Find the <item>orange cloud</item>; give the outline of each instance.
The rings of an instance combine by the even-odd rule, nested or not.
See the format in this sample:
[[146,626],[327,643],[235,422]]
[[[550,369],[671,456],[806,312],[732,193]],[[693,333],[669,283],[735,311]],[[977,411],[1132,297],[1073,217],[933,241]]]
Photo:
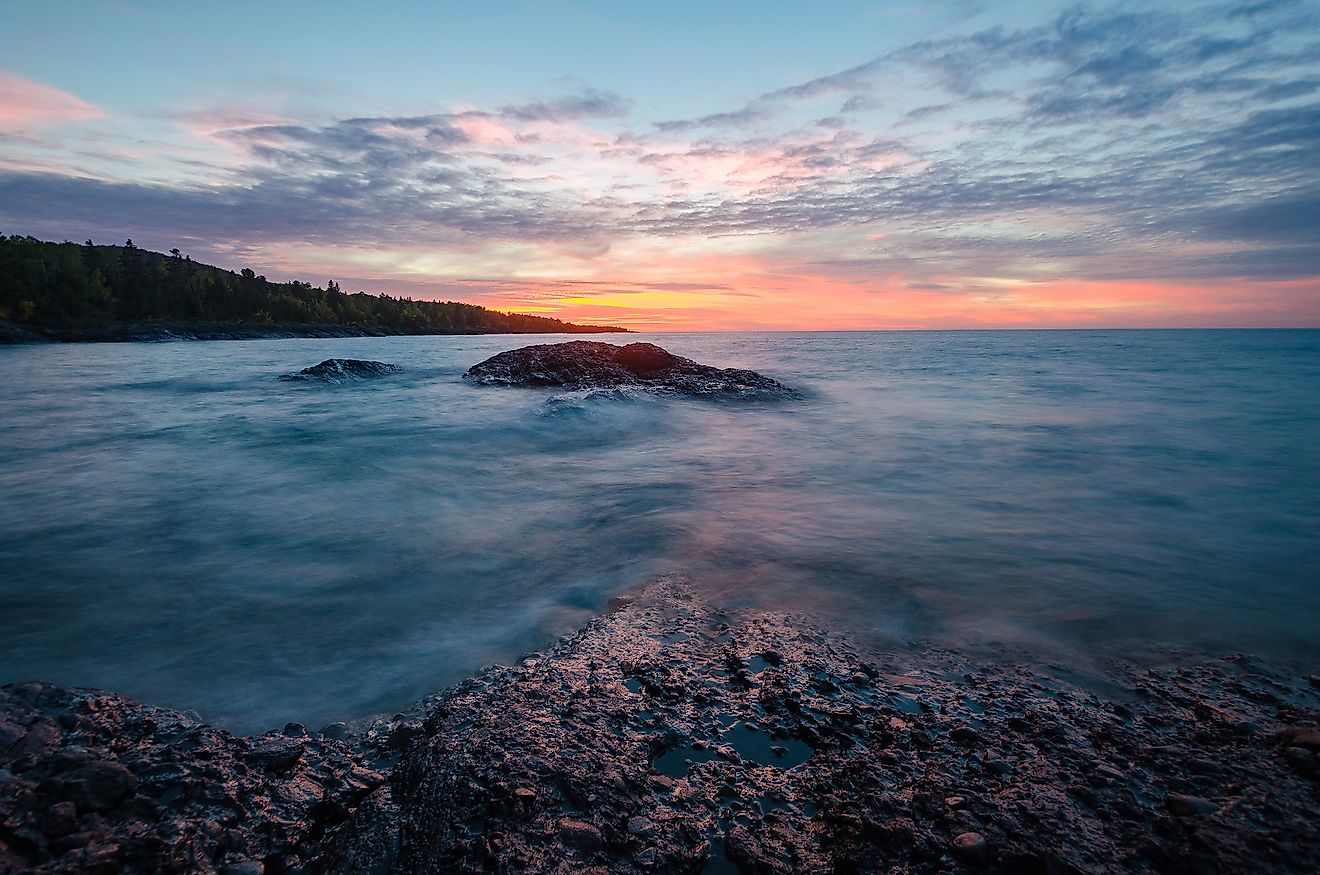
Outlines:
[[85,121],[103,117],[104,113],[101,109],[53,86],[0,70],[0,128],[12,131],[20,131],[36,127],[69,122]]

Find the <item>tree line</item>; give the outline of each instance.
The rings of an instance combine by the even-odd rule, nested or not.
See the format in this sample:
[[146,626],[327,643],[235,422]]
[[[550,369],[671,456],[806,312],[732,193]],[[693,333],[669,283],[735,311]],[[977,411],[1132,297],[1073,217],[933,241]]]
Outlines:
[[332,279],[323,289],[302,281],[275,283],[249,269],[236,272],[196,262],[176,249],[163,253],[140,249],[129,240],[122,245],[106,245],[48,242],[29,236],[0,236],[0,320],[38,328],[93,327],[135,322],[312,324],[365,327],[416,334],[597,332],[623,329],[576,325],[551,318],[502,312],[464,303],[420,301],[364,292],[346,293]]

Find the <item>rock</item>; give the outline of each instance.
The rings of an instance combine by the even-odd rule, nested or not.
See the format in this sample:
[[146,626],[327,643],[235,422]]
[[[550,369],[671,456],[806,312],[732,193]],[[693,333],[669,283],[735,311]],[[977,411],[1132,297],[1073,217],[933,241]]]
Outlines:
[[322,727],[318,732],[322,737],[335,740],[343,740],[348,738],[349,734],[349,730],[346,724],[342,722],[333,722]]
[[1286,747],[1298,747],[1313,750],[1320,750],[1320,729],[1309,727],[1289,727],[1275,733],[1274,738]]
[[796,392],[772,379],[751,370],[714,368],[674,355],[653,344],[639,342],[624,346],[594,341],[573,341],[564,343],[530,346],[501,353],[473,366],[463,375],[464,379],[487,385],[550,386],[574,389],[607,389],[634,387],[690,395],[715,395],[745,397],[795,397]]
[[306,728],[303,724],[295,722],[287,722],[283,730],[285,735],[291,738],[301,738],[309,736]]
[[113,808],[135,792],[138,780],[129,769],[117,762],[91,762],[76,769],[64,778],[68,795],[78,809],[86,811],[106,811]]
[[637,816],[630,819],[627,826],[627,830],[630,835],[636,836],[642,838],[648,838],[656,834],[656,826],[654,822],[648,818],[643,816]]
[[400,373],[403,369],[397,365],[373,361],[349,359],[338,359],[332,358],[293,374],[282,375],[280,379],[287,381],[318,381],[330,383],[340,383]]
[[[141,705],[110,693],[28,684],[0,686],[0,725],[24,728],[20,740],[0,750],[0,872],[60,873],[105,872],[203,872],[232,871],[254,875],[278,860],[279,872],[300,871],[319,850],[321,838],[340,824],[383,777],[363,767],[346,744],[310,741],[308,751],[279,731],[250,741],[195,721],[189,714]],[[40,734],[42,757],[21,756],[22,739]]]
[[583,821],[565,818],[559,822],[559,834],[565,845],[580,850],[591,851],[598,850],[603,847],[604,841],[601,832],[593,825]]
[[69,801],[53,804],[42,821],[42,832],[48,839],[57,839],[75,833],[78,829],[78,819],[75,804]]
[[303,745],[295,739],[276,737],[272,737],[255,746],[249,754],[249,759],[264,768],[273,771],[286,771],[296,764],[301,758],[303,754]]
[[405,750],[415,740],[425,735],[421,722],[415,721],[405,721],[399,723],[390,731],[387,742],[389,747],[396,750]]
[[1172,813],[1178,816],[1190,816],[1214,813],[1219,810],[1219,806],[1212,801],[1204,798],[1180,794],[1168,794],[1165,798],[1165,804]]
[[972,746],[982,742],[982,738],[981,734],[971,727],[965,726],[957,726],[951,730],[949,734],[951,739],[961,745],[968,746]]
[[988,841],[980,833],[968,831],[960,834],[952,840],[952,848],[958,856],[970,862],[983,863],[989,858],[990,847]]
[[217,869],[218,875],[264,875],[265,867],[262,862],[246,857],[236,855],[223,862]]
[[[535,875],[569,872],[694,871],[793,872],[884,871],[925,872],[991,868],[998,872],[1171,871],[1320,871],[1320,823],[1314,815],[1316,752],[1305,733],[1320,719],[1310,692],[1286,709],[1259,689],[1296,690],[1296,680],[1253,665],[1250,675],[1207,663],[1164,669],[1115,668],[1130,715],[1120,720],[1103,695],[1014,661],[920,645],[875,654],[874,685],[854,685],[861,646],[803,616],[756,609],[722,610],[695,586],[673,576],[636,591],[631,601],[528,660],[494,668],[362,733],[342,732],[350,743],[278,730],[250,740],[109,694],[33,685],[0,686],[0,725],[11,744],[0,749],[0,872],[166,871],[304,873],[517,871]],[[949,737],[966,705],[970,670],[974,669],[981,747],[962,748]],[[1292,725],[1270,745],[1222,731],[1202,732],[1203,723],[1250,720],[1274,728],[1282,718]],[[781,664],[734,684],[728,667],[773,652]],[[882,704],[898,691],[927,706],[898,716]],[[787,775],[772,747],[813,751]],[[990,779],[999,756],[1013,767],[1012,779]],[[1224,717],[1192,717],[1192,702],[1207,703]],[[1221,808],[1207,798],[1166,792],[1172,789],[1233,800]],[[14,753],[35,732],[37,756]],[[645,694],[631,693],[620,678],[644,685]],[[403,726],[408,744],[389,748]],[[1009,727],[1021,717],[1027,735]]]

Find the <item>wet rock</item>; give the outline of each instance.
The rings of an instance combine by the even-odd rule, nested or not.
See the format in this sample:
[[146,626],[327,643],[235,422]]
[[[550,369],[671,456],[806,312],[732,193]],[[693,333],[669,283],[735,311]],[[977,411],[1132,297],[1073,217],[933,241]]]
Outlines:
[[1309,727],[1290,727],[1279,731],[1275,735],[1275,740],[1287,747],[1305,748],[1312,750],[1320,750],[1320,729]]
[[249,755],[249,759],[261,767],[274,771],[285,771],[293,767],[301,758],[303,754],[303,745],[298,741],[290,738],[272,737],[255,746]]
[[78,809],[86,811],[105,811],[114,807],[134,793],[137,785],[136,777],[129,769],[117,762],[91,762],[77,768],[63,777],[67,794]]
[[1168,794],[1165,798],[1165,804],[1172,813],[1181,817],[1214,813],[1219,810],[1219,806],[1212,801],[1204,798],[1180,794]]
[[600,831],[593,825],[584,821],[572,819],[562,819],[559,824],[559,834],[565,845],[581,850],[590,851],[598,850],[604,846],[604,840]]
[[78,819],[76,807],[73,802],[66,801],[53,804],[42,822],[42,832],[49,839],[57,839],[78,832]]
[[[1320,871],[1320,824],[1314,816],[1315,749],[1307,743],[1320,701],[1306,684],[1253,661],[1250,673],[1210,662],[1156,670],[1116,664],[1105,682],[1120,689],[1125,717],[1104,696],[1016,660],[919,646],[866,654],[868,684],[858,683],[859,646],[802,615],[717,609],[681,577],[669,577],[629,595],[629,602],[515,667],[495,667],[409,711],[342,735],[359,745],[285,730],[242,740],[181,714],[141,706],[111,695],[31,685],[1,687],[0,872],[177,871],[294,873],[565,872],[792,872],[867,871],[940,872],[958,868],[1013,872],[1194,871]],[[969,725],[968,685],[976,687],[975,727]],[[960,726],[980,737],[969,747],[954,736]],[[1261,728],[1249,739],[1232,728],[1248,722]],[[740,683],[731,682],[731,664],[747,668]]]
[[983,863],[989,859],[990,853],[990,845],[984,836],[979,833],[969,831],[957,835],[952,841],[952,848],[959,857],[970,862]]
[[[251,743],[195,721],[190,715],[138,704],[112,694],[31,684],[0,686],[0,724],[39,729],[43,756],[15,756],[21,742],[0,750],[0,872],[80,873],[87,872],[218,872],[231,863],[250,873],[265,860],[279,859],[284,872],[305,865],[319,849],[320,835],[348,818],[360,800],[383,779],[369,785],[355,784],[358,756],[340,743],[324,742],[317,752],[299,756],[283,773],[270,772],[253,761]],[[280,733],[268,736],[299,747]]]
[[265,866],[261,861],[239,856],[234,856],[221,864],[217,869],[218,875],[265,875]]
[[349,738],[349,730],[347,725],[342,722],[334,722],[324,726],[319,730],[319,734],[324,738],[338,740],[343,740]]
[[643,816],[636,816],[629,820],[627,827],[627,832],[631,835],[642,838],[648,838],[656,834],[656,824],[648,818]]
[[965,746],[971,746],[979,744],[983,741],[981,734],[971,727],[965,726],[957,726],[950,731],[950,738],[954,741]]
[[575,389],[609,389],[632,387],[691,395],[715,395],[753,397],[793,397],[795,391],[766,376],[750,370],[714,368],[674,355],[653,344],[639,342],[623,346],[593,341],[573,341],[564,343],[530,346],[501,353],[473,366],[463,375],[464,379],[487,385],[548,386]]
[[281,376],[280,380],[291,381],[317,381],[329,383],[341,383],[384,376],[401,372],[403,368],[394,364],[363,360],[332,358],[298,372]]
[[[1310,784],[1285,757],[1311,754],[1307,748],[1243,744],[1236,732],[1201,734],[1186,702],[1203,702],[1227,719],[1271,723],[1274,707],[1216,665],[1158,673],[1116,671],[1112,683],[1129,685],[1122,719],[1103,697],[1015,663],[999,664],[933,648],[869,656],[868,684],[855,683],[859,657],[853,645],[800,617],[752,611],[741,614],[714,609],[680,578],[664,578],[540,655],[534,665],[492,670],[446,696],[377,796],[408,812],[406,833],[358,827],[389,822],[384,804],[361,808],[327,862],[361,858],[362,849],[396,842],[395,872],[476,871],[490,866],[472,847],[468,823],[501,835],[500,859],[519,859],[522,871],[553,873],[570,835],[612,871],[688,871],[733,865],[743,872],[868,871],[880,859],[893,871],[945,872],[952,862],[1004,871],[1111,871],[1154,834],[1160,858],[1223,871],[1298,868],[1295,860],[1317,863],[1320,826],[1308,819]],[[1234,808],[1194,822],[1198,831],[1168,833],[1167,781],[1196,786],[1196,760],[1223,764],[1214,785],[1234,785]],[[774,753],[797,738],[812,753],[789,768]],[[952,716],[966,713],[968,674],[976,680],[979,727]],[[510,787],[532,787],[536,805],[509,804]],[[900,714],[875,702],[913,703]],[[473,780],[495,774],[506,789]],[[579,834],[565,820],[594,829]]]

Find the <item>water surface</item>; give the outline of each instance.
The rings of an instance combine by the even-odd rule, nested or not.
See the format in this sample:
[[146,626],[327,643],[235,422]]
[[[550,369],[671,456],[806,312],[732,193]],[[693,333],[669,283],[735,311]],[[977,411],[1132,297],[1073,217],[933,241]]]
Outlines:
[[[467,386],[463,369],[501,350],[562,337],[441,337],[0,347],[0,680],[32,679],[111,688],[250,732],[295,719],[313,724],[398,709],[492,661],[508,660],[579,624],[615,593],[660,572],[685,571],[730,602],[811,608],[880,643],[931,640],[972,647],[1000,641],[1079,668],[1110,655],[1148,657],[1167,644],[1213,653],[1242,649],[1279,657],[1320,659],[1320,331],[1119,331],[1113,332],[922,332],[676,335],[598,338],[620,343],[643,338],[706,363],[758,369],[808,393],[799,403],[742,403]],[[278,382],[277,377],[335,355],[400,363],[406,373],[341,387]]]

